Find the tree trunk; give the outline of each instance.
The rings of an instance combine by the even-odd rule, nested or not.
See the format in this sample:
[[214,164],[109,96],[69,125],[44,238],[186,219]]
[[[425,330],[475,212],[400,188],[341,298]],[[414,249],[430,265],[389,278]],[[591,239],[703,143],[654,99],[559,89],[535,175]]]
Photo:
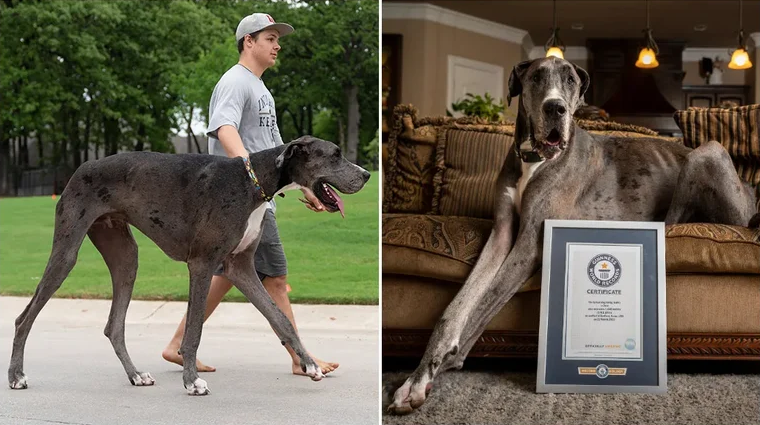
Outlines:
[[92,120],[91,119],[91,111],[88,107],[85,124],[84,141],[84,162],[87,162],[89,160],[90,138]]
[[24,168],[29,168],[29,157],[28,140],[28,136],[24,135],[21,142],[20,151],[20,161]]
[[119,125],[118,120],[108,118],[104,118],[104,142],[105,150],[104,155],[107,156],[113,155],[118,152],[119,140]]
[[345,131],[342,112],[340,115],[339,113],[337,118],[338,132],[338,144],[342,150],[345,150],[346,146],[345,137]]
[[78,168],[81,164],[82,161],[81,148],[82,143],[81,143],[79,131],[79,120],[78,115],[70,114],[71,119],[69,140],[71,141],[71,148],[72,160],[74,169]]
[[38,137],[37,143],[38,151],[38,156],[39,160],[38,163],[38,167],[43,168],[45,165],[44,149],[44,145],[42,133],[39,133],[37,137]]
[[308,106],[307,104],[308,122],[308,135],[312,135],[314,134],[313,129],[313,105],[309,104]]
[[195,134],[193,133],[191,133],[192,138],[196,147],[197,153],[203,153],[203,151],[202,151],[197,138]]
[[357,163],[358,159],[359,126],[360,116],[359,111],[358,88],[355,84],[344,88],[344,90],[348,107],[347,122],[347,143],[345,153],[345,158],[354,163]]
[[10,194],[11,178],[10,143],[10,139],[7,139],[3,134],[3,138],[0,142],[0,195],[6,195]]
[[191,142],[194,135],[193,134],[192,126],[191,125],[194,107],[190,105],[189,120],[186,116],[187,130],[187,153],[192,153],[192,144]]

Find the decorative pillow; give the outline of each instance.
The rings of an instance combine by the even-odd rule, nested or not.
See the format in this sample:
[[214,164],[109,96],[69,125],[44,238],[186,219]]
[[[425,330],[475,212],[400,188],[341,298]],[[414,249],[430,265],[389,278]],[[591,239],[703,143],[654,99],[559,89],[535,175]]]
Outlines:
[[508,152],[512,145],[514,134],[514,124],[496,125],[477,124],[473,125],[451,124],[439,140],[436,156],[437,171],[434,178],[434,190],[432,206],[432,214],[486,218],[493,218],[495,186],[497,178]]
[[482,119],[474,117],[453,118],[444,116],[417,118],[417,109],[410,105],[399,105],[394,108],[394,125],[387,144],[387,168],[384,172],[383,213],[430,213],[433,208],[434,176],[437,171],[435,164],[437,147],[445,133],[445,128],[487,128],[495,126]]
[[740,178],[754,185],[760,185],[760,104],[751,105],[729,108],[694,108],[678,111],[674,114],[674,119],[684,135],[684,145],[695,148],[708,141],[715,140],[721,143],[727,150],[733,160]]
[[435,172],[434,164],[438,130],[440,125],[428,124],[418,122],[416,115],[418,111],[410,105],[399,105],[394,110],[394,125],[387,144],[387,170],[384,170],[384,183],[383,212],[426,213],[430,211],[433,191],[433,176]]

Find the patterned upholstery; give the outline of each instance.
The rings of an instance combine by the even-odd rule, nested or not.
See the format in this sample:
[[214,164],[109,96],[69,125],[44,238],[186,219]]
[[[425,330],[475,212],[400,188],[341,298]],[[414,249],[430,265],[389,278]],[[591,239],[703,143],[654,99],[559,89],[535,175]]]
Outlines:
[[721,143],[727,150],[733,160],[740,178],[754,185],[760,185],[760,104],[729,108],[691,108],[687,110],[677,111],[674,115],[677,124],[684,134],[684,142],[687,146],[696,147],[708,141],[715,140]]

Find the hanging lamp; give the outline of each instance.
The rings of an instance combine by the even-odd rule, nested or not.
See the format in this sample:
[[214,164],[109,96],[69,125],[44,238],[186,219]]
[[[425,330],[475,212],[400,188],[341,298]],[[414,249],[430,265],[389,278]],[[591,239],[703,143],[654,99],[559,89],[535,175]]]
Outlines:
[[647,19],[646,29],[643,31],[645,35],[644,42],[645,40],[645,47],[640,50],[638,59],[635,65],[637,67],[647,69],[655,68],[659,66],[659,62],[657,60],[657,56],[659,53],[659,49],[654,39],[653,38],[651,29],[649,25],[649,1],[647,0],[646,3],[646,21]]
[[738,47],[733,52],[731,56],[731,60],[727,66],[731,69],[747,69],[753,67],[749,57],[744,39],[742,16],[743,9],[742,4],[742,0],[740,0],[739,26],[738,41]]
[[545,45],[546,57],[551,57],[551,56],[559,58],[564,60],[564,53],[565,47],[562,42],[559,36],[559,28],[557,27],[556,0],[553,0],[553,23],[554,23],[551,35],[549,39]]

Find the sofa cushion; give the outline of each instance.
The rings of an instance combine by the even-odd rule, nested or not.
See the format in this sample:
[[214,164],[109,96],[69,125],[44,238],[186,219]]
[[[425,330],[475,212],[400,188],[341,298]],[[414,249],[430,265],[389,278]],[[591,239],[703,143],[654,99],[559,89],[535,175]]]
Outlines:
[[[757,275],[702,274],[698,275],[668,274],[666,280],[667,332],[728,333],[760,333],[760,286]],[[383,275],[382,329],[432,329],[461,287],[457,284],[443,284],[433,279],[389,274]],[[540,311],[540,291],[517,293],[489,323],[486,329],[495,330],[537,331],[539,327]],[[540,272],[533,276],[540,284]]]
[[717,140],[725,147],[733,160],[739,175],[742,179],[754,185],[760,185],[760,104],[751,105],[729,108],[691,108],[687,110],[677,111],[674,115],[675,121],[684,134],[684,142],[687,146],[697,147],[711,140]]
[[432,205],[432,214],[486,218],[493,218],[495,184],[497,178],[514,139],[514,125],[498,125],[480,126],[458,126],[447,129],[443,137],[439,139],[436,156],[436,165],[437,169],[434,179],[434,191]]
[[666,226],[666,262],[667,272],[694,273],[733,273],[760,274],[760,230],[719,224],[710,224],[691,223]]
[[[491,220],[464,217],[400,214],[383,214],[382,232],[383,252],[383,273],[389,273],[433,278],[453,282],[464,282],[487,240],[492,226]],[[742,227],[714,224],[691,224],[666,226],[666,272],[671,273],[716,273],[760,275],[760,231]],[[540,280],[530,285],[523,285],[522,291],[540,289]]]

